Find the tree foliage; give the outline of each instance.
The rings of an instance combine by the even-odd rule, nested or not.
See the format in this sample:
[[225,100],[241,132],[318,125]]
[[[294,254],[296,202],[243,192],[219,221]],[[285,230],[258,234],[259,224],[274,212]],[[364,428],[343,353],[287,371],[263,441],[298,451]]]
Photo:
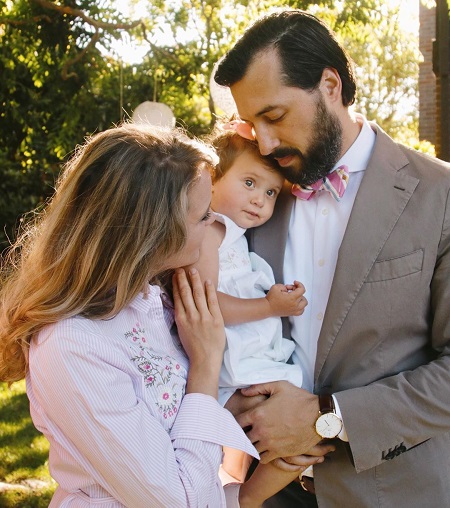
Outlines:
[[394,138],[409,145],[418,136],[418,96],[417,89],[420,55],[417,35],[401,29],[400,9],[398,5],[389,7],[385,2],[376,2],[367,13],[366,22],[349,18],[337,22],[335,29],[355,62],[358,82],[358,93],[356,109],[381,126]]
[[[178,122],[197,136],[209,131],[218,113],[209,93],[209,79],[215,63],[236,40],[252,20],[280,6],[278,0],[157,0],[146,3],[147,11],[143,20],[129,20],[115,9],[113,0],[0,0],[0,137],[0,223],[6,228],[0,242],[6,247],[6,235],[12,237],[20,215],[43,203],[51,193],[62,161],[85,136],[112,126],[132,114],[137,105],[146,100],[162,101],[172,109]],[[333,26],[356,61],[360,92],[357,107],[398,139],[417,138],[417,116],[414,103],[417,92],[417,40],[398,29],[398,13],[388,8],[382,0],[360,0],[356,3],[327,0],[321,2],[291,1],[283,2],[283,8],[291,7],[311,10]],[[125,31],[131,41],[146,43],[149,52],[138,65],[123,63],[110,48]],[[173,42],[161,42],[158,36],[163,26],[171,31]]]
[[[78,4],[70,0],[59,9],[54,9],[55,3],[42,0],[22,0],[4,1],[0,1],[0,73],[2,77],[0,85],[0,101],[2,105],[0,115],[0,190],[0,219],[5,228],[3,236],[12,236],[14,228],[20,215],[42,203],[52,191],[52,187],[62,160],[86,134],[110,126],[112,121],[120,119],[118,115],[112,116],[108,105],[102,101],[101,85],[102,77],[108,74],[110,63],[105,60],[95,44],[101,37],[103,44],[108,45],[120,29],[132,30],[138,23],[124,23],[122,19],[113,15],[111,10],[92,0],[84,0]],[[84,14],[85,10],[89,13],[89,17]]]

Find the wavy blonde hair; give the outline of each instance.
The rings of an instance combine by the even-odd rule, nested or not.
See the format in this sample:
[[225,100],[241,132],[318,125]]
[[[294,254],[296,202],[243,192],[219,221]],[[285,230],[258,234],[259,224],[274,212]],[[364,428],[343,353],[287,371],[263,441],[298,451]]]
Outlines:
[[113,317],[145,287],[146,282],[158,283],[165,270],[164,262],[183,247],[186,239],[186,218],[188,210],[188,189],[199,177],[202,168],[211,169],[212,161],[206,150],[178,130],[168,131],[147,126],[126,124],[92,136],[83,146],[78,147],[59,178],[53,198],[27,227],[9,251],[2,266],[2,286],[0,292],[0,380],[12,382],[23,378],[26,372],[28,347],[32,336],[49,324],[76,315],[97,319]]

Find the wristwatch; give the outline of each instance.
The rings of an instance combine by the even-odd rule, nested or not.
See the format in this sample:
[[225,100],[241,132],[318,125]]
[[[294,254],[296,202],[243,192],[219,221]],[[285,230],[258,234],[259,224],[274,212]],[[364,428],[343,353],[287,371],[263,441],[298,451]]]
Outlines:
[[337,437],[343,427],[343,423],[340,417],[336,414],[333,399],[330,394],[319,395],[319,400],[320,414],[315,423],[315,429],[318,435],[323,439],[329,439]]

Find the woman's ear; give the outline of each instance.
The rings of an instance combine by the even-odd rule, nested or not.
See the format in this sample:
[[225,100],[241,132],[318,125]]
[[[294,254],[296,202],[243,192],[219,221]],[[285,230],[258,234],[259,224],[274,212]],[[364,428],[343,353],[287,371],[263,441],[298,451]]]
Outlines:
[[341,79],[336,69],[330,67],[324,69],[322,75],[320,86],[323,96],[332,102],[341,101],[342,99],[342,84]]

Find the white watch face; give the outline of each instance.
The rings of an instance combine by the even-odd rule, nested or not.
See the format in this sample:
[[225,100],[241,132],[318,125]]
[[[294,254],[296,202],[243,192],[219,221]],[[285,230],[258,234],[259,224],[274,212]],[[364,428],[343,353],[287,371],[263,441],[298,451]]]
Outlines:
[[316,431],[321,437],[326,438],[333,438],[338,435],[342,428],[342,422],[340,418],[334,413],[330,412],[319,416],[317,420],[315,425]]

